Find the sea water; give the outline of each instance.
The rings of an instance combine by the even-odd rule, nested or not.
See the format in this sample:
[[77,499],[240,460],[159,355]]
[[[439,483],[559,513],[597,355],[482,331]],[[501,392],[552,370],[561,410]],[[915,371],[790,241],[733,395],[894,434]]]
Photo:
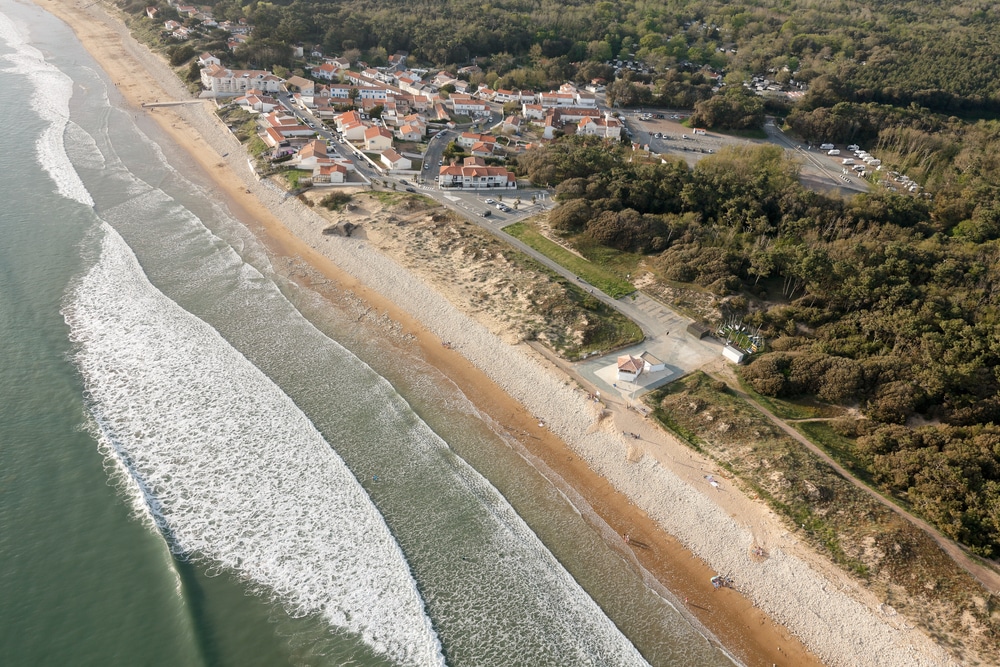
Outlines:
[[730,664],[724,653],[700,634],[603,539],[601,525],[531,463],[455,387],[386,332],[287,280],[252,236],[200,184],[187,178],[191,166],[143,118],[129,111],[65,25],[32,6],[0,0],[0,108],[14,142],[0,159],[0,498],[0,663],[15,665],[629,665]]

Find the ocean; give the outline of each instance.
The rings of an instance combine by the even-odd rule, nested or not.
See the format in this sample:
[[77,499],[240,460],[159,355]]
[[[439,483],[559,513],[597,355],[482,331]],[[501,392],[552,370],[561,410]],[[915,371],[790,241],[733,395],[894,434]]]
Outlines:
[[599,521],[544,474],[453,386],[383,327],[294,283],[248,230],[195,178],[189,162],[145,117],[130,110],[66,25],[31,4],[0,0],[0,109],[12,140],[0,156],[0,581],[0,663],[7,665],[728,665],[732,660],[676,611],[670,597],[608,546]]

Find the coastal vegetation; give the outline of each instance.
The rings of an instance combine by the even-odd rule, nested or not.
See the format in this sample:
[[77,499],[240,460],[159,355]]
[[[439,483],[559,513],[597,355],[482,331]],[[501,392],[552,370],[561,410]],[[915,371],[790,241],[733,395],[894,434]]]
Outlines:
[[[479,315],[512,342],[537,341],[564,359],[575,360],[632,345],[642,340],[643,334],[639,327],[573,281],[566,280],[459,215],[443,210],[425,197],[408,193],[373,190],[350,194],[351,223],[362,228],[373,244],[403,264],[415,268],[463,308]],[[335,223],[342,221],[339,212],[325,204],[332,195],[313,191],[304,195],[319,205],[313,208]]]
[[[937,135],[934,152],[925,151],[926,177],[940,186],[930,198],[880,191],[845,200],[806,190],[797,180],[796,166],[775,146],[742,147],[723,150],[690,168],[681,162],[636,161],[625,148],[613,149],[584,138],[566,138],[521,157],[518,169],[534,182],[554,184],[561,205],[550,214],[550,225],[570,243],[597,243],[624,253],[638,253],[666,279],[699,285],[716,295],[719,318],[735,316],[770,339],[769,348],[742,371],[748,384],[765,397],[810,397],[827,403],[857,407],[862,418],[836,421],[835,431],[853,445],[850,454],[882,490],[909,504],[946,534],[987,558],[1000,554],[1000,429],[1000,337],[1000,273],[997,269],[996,127],[984,120],[973,127],[952,122],[952,132]],[[897,143],[893,159],[906,163],[920,144],[918,130],[910,130],[911,144]],[[893,127],[879,135],[885,146],[903,130]],[[958,139],[972,135],[983,141],[974,148]]]
[[[651,393],[644,401],[654,408],[653,417],[697,450],[713,458],[738,484],[794,523],[808,542],[867,583],[894,613],[898,611],[943,634],[948,633],[956,643],[952,648],[960,656],[970,647],[989,653],[999,631],[997,599],[977,596],[978,588],[968,574],[955,564],[926,533],[905,520],[848,481],[780,429],[725,384],[698,372]],[[784,407],[798,414],[834,413],[847,414],[842,410],[789,404]],[[800,423],[807,431],[828,421],[811,421]]]

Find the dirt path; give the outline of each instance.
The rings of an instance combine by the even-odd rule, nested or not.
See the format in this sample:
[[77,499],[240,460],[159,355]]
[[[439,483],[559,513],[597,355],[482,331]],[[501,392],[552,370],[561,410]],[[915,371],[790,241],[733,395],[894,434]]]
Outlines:
[[[765,416],[776,426],[800,443],[839,473],[843,477],[877,501],[931,536],[944,551],[957,563],[972,575],[977,581],[994,594],[1000,594],[1000,573],[978,561],[959,545],[942,534],[927,522],[895,504],[857,478],[788,423],[778,417],[739,388],[733,377],[728,376],[724,377],[716,372],[703,369],[710,377],[727,382],[733,392]],[[812,421],[820,421],[820,419],[804,419],[795,422]]]

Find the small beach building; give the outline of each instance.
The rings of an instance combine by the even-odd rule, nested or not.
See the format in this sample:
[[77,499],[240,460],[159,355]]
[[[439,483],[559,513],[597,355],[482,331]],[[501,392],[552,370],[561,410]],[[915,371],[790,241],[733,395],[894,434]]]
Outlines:
[[746,353],[731,345],[726,345],[723,350],[723,357],[736,364],[741,364],[746,358]]
[[688,333],[698,339],[703,339],[711,334],[711,329],[703,323],[697,322],[693,322],[686,327]]
[[644,351],[640,356],[644,363],[643,371],[647,373],[660,372],[666,370],[666,364],[662,361],[647,351]]
[[645,363],[641,358],[628,355],[623,355],[618,357],[617,362],[617,377],[619,381],[635,382],[644,369]]

